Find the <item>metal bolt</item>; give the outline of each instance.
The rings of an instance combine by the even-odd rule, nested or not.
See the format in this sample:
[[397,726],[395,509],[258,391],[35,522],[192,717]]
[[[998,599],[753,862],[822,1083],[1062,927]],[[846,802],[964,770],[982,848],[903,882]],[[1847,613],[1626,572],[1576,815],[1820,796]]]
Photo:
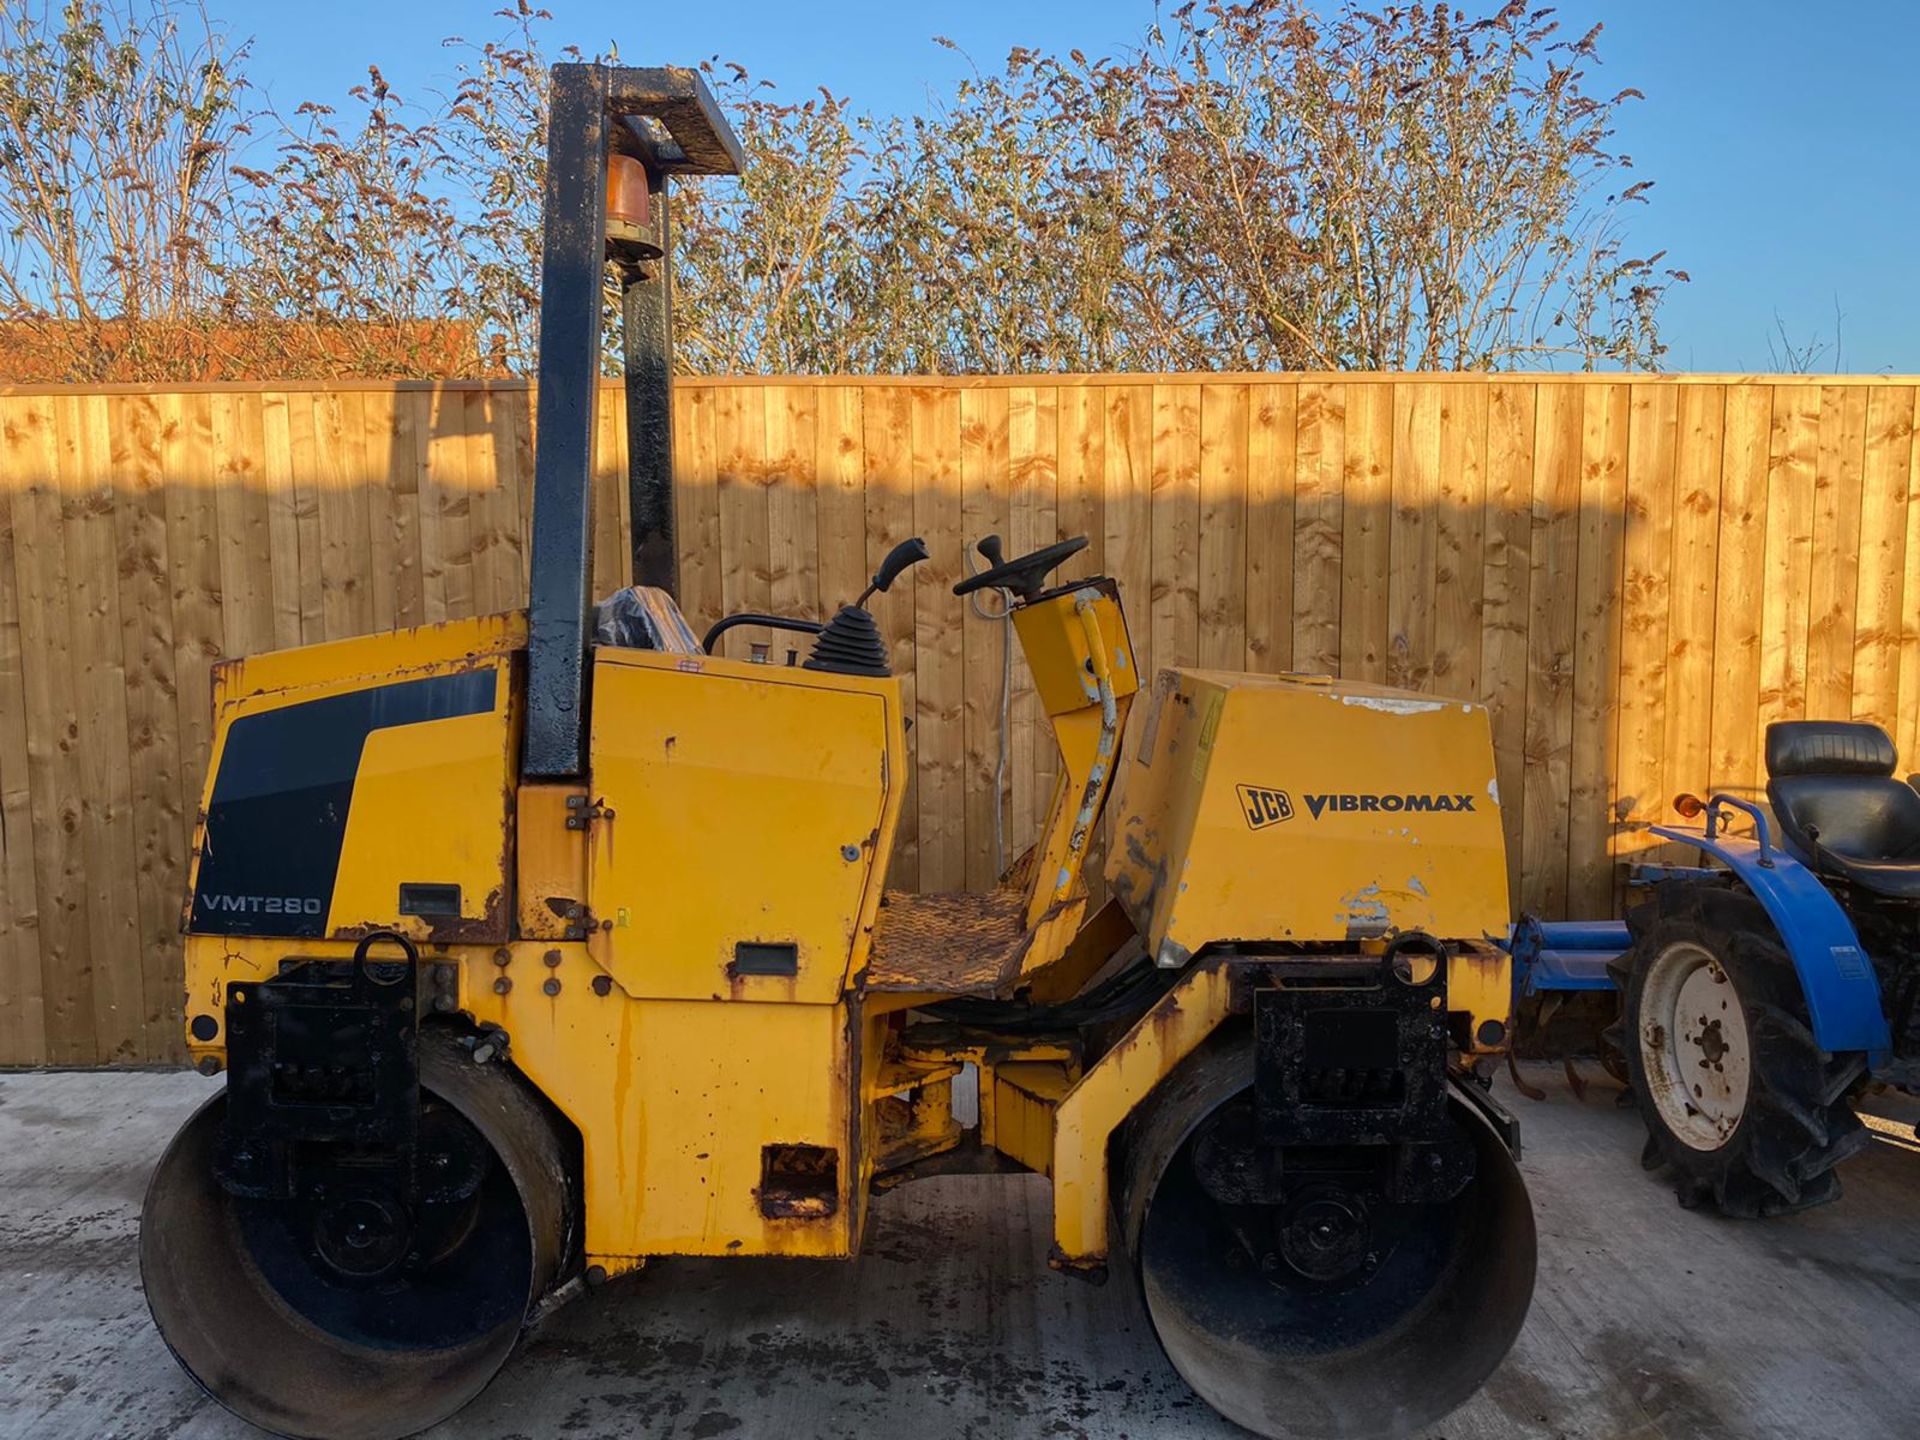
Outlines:
[[506,967],[511,962],[511,951],[505,947],[495,949],[493,956],[494,963],[501,967]]
[[604,997],[610,994],[613,983],[610,976],[603,974],[594,977],[590,984],[594,993],[598,996]]
[[860,848],[852,843],[841,846],[841,853],[844,860],[850,863],[857,861],[860,856]]
[[505,976],[500,976],[495,981],[492,988],[495,994],[505,996],[511,991],[513,983],[511,979]]
[[562,953],[556,949],[550,949],[543,955],[543,963],[549,968],[556,968],[562,963]]
[[549,978],[544,983],[542,987],[544,993],[550,997],[557,996],[561,990],[561,982],[556,978]]
[[589,1287],[596,1287],[604,1283],[608,1278],[607,1273],[603,1266],[595,1264],[586,1268],[583,1279]]
[[453,996],[446,994],[439,994],[434,997],[433,1008],[436,1012],[443,1013],[449,1012],[455,1009],[456,1002]]
[[205,1076],[212,1076],[218,1074],[221,1069],[221,1061],[216,1057],[209,1055],[201,1058],[196,1067],[199,1073]]

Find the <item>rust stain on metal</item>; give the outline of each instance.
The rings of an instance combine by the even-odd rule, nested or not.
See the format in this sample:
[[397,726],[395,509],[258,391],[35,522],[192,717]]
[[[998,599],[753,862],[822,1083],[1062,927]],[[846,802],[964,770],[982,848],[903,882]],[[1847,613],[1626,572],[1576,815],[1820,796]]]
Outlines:
[[1464,945],[1451,957],[1451,964],[1461,966],[1472,974],[1473,978],[1482,983],[1498,984],[1506,978],[1511,961],[1506,953],[1493,948],[1474,945]]
[[[427,920],[425,942],[440,945],[496,943],[508,939],[507,900],[504,886],[495,886],[488,894],[482,914],[478,916],[408,917]],[[357,941],[372,933],[393,931],[400,922],[394,918],[334,927],[329,938],[345,941]]]

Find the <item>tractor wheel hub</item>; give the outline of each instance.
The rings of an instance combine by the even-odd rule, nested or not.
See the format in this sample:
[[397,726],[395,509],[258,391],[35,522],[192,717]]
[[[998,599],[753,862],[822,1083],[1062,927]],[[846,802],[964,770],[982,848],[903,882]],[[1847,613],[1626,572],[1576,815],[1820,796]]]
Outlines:
[[1751,1067],[1751,1049],[1745,1016],[1737,990],[1724,969],[1703,946],[1680,940],[1656,955],[1647,974],[1642,995],[1641,1051],[1650,1096],[1669,1132],[1695,1150],[1712,1151],[1727,1143],[1740,1123],[1747,1105]]

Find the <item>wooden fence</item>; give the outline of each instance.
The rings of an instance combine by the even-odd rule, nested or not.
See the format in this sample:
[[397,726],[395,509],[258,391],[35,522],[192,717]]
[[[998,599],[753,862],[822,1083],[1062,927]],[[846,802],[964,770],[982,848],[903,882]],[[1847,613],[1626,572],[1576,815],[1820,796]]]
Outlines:
[[[853,595],[888,545],[921,533],[934,559],[876,607],[911,695],[917,761],[896,874],[927,889],[989,882],[998,804],[1010,854],[1033,833],[1051,766],[1030,688],[1015,666],[1008,782],[996,795],[1003,626],[949,594],[971,540],[997,530],[1014,553],[1071,533],[1093,541],[1067,574],[1112,573],[1123,583],[1141,663],[1332,671],[1489,703],[1518,905],[1549,915],[1605,913],[1615,905],[1616,861],[1676,790],[1757,785],[1762,727],[1774,718],[1859,716],[1888,724],[1909,763],[1920,762],[1920,483],[1915,380],[1573,377],[1228,377],[683,382],[676,404],[684,604],[697,630],[732,608],[814,615]],[[521,604],[533,442],[528,389],[506,384],[0,392],[0,1064],[134,1062],[178,1056],[178,927],[188,840],[209,732],[209,667],[214,658]],[[625,492],[618,389],[605,391],[597,585],[604,593],[623,578]]]

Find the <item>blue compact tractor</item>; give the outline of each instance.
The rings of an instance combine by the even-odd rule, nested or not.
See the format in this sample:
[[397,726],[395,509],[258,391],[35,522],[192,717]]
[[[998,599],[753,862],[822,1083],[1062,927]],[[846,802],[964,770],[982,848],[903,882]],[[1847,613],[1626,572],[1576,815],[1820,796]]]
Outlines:
[[1621,922],[1520,922],[1512,937],[1516,988],[1530,995],[1617,988],[1622,997],[1620,1023],[1607,1034],[1649,1132],[1644,1163],[1673,1171],[1682,1205],[1712,1204],[1729,1216],[1781,1215],[1831,1201],[1841,1193],[1836,1166],[1868,1142],[1849,1101],[1870,1079],[1920,1092],[1920,788],[1895,776],[1896,751],[1886,733],[1874,724],[1806,721],[1771,724],[1766,733],[1767,807],[1727,794],[1679,797],[1675,807],[1696,826],[1655,826],[1652,833],[1699,849],[1698,867],[1644,866],[1635,877],[1648,894]]

